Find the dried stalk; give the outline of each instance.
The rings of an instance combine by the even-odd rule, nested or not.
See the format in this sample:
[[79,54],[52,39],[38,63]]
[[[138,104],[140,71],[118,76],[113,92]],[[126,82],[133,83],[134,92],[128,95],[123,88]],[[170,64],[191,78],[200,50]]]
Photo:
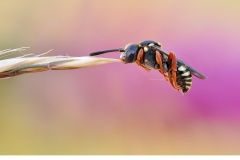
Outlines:
[[[86,56],[85,57],[81,57],[59,56],[51,56],[39,57],[41,56],[48,53],[48,52],[37,56],[28,57],[26,57],[32,54],[29,54],[24,56],[12,58],[8,59],[0,60],[0,78],[6,78],[23,74],[28,73],[32,73],[45,71],[50,70],[61,70],[74,69],[93,66],[98,65],[116,62],[120,62],[120,60],[118,59],[103,58]],[[13,52],[26,50],[25,49],[28,47],[24,47],[16,49],[11,50],[11,49],[0,51],[0,55],[5,55]]]

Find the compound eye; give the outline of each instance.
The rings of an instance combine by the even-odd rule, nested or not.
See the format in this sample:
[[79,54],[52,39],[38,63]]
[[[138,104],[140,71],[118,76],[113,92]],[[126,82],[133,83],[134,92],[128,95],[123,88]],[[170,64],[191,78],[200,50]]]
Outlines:
[[135,54],[135,51],[133,50],[128,50],[126,53],[126,60],[129,64],[130,63],[134,61]]

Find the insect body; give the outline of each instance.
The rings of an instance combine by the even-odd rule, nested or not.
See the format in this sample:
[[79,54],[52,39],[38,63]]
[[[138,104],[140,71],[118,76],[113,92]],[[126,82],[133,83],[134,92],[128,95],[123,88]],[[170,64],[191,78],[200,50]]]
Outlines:
[[194,75],[199,78],[201,79],[205,79],[206,77],[181,60],[176,58],[174,52],[170,52],[169,54],[161,49],[161,44],[150,40],[145,41],[141,42],[138,44],[128,44],[123,50],[123,48],[108,50],[100,51],[91,53],[90,56],[93,56],[109,52],[120,51],[118,52],[123,52],[120,56],[121,60],[125,63],[131,63],[135,62],[141,67],[142,67],[148,71],[152,69],[156,69],[157,70],[163,75],[166,80],[170,82],[173,88],[177,90],[181,90],[183,94],[184,94],[189,91],[192,85],[192,75]]

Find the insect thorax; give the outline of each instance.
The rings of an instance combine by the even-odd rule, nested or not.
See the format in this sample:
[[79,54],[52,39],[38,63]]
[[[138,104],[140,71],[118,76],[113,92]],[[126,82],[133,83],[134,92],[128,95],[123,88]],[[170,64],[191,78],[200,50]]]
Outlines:
[[[144,54],[143,65],[144,65],[149,68],[154,69],[160,69],[160,67],[156,60],[156,51],[152,49],[149,48],[148,50],[144,52]],[[168,71],[168,67],[166,62],[168,61],[163,57],[163,65],[165,69],[165,71]]]

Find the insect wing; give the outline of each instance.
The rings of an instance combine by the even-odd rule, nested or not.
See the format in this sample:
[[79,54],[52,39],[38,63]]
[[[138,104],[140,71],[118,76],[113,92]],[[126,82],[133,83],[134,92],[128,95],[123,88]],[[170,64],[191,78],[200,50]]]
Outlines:
[[185,67],[188,68],[191,73],[197,77],[201,79],[206,79],[207,77],[196,70],[189,65],[183,61],[179,59],[177,59],[177,62],[181,65],[187,66]]
[[[197,77],[201,79],[206,79],[207,77],[196,70],[189,65],[183,61],[177,58],[177,61],[179,65],[183,65],[187,68],[188,68],[191,73]],[[167,52],[163,50],[159,47],[155,45],[152,47],[154,48],[161,52],[165,57],[166,58],[168,58],[169,54],[168,52],[167,54]]]

